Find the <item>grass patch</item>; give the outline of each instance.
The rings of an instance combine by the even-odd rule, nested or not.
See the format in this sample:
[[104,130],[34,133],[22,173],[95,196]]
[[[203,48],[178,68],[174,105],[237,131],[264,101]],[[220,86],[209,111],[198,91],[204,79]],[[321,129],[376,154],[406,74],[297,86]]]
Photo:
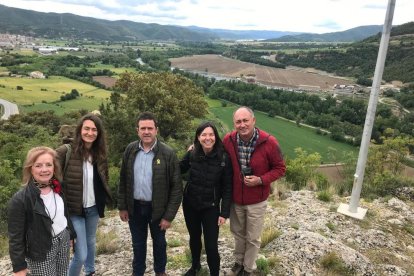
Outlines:
[[330,202],[332,198],[332,196],[330,192],[326,190],[322,190],[317,193],[317,196],[318,200],[325,202]]
[[169,239],[167,242],[168,247],[172,248],[181,246],[182,245],[182,241],[180,239],[176,238],[171,238],[173,239]]
[[352,269],[348,268],[344,262],[334,251],[323,256],[322,257],[320,261],[321,266],[329,273],[331,273],[334,275],[339,275],[343,276],[350,275],[354,275],[354,273]]
[[325,224],[331,231],[335,231],[336,227],[332,222],[329,222]]
[[105,232],[98,230],[97,233],[96,255],[105,254],[110,254],[115,253],[118,249],[118,238],[115,232],[115,230],[111,230],[111,231],[105,233]]
[[271,269],[275,268],[280,265],[280,260],[277,256],[273,255],[271,257],[270,255],[267,259],[268,264]]
[[180,254],[169,254],[168,257],[167,267],[173,270],[183,268],[192,266],[191,265],[191,252],[189,248],[186,248],[184,252]]
[[261,276],[264,276],[269,274],[270,273],[270,269],[269,264],[267,260],[263,258],[260,258],[256,260],[257,269],[257,273]]
[[261,238],[261,248],[263,248],[268,244],[281,235],[282,233],[280,230],[276,229],[273,227],[266,227],[262,233]]

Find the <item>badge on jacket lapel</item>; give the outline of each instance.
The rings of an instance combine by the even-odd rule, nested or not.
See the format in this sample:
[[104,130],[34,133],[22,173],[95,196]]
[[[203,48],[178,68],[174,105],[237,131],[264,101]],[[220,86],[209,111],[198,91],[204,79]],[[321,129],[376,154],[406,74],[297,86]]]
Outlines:
[[160,165],[161,161],[160,163],[160,159],[157,159],[156,162],[157,165]]

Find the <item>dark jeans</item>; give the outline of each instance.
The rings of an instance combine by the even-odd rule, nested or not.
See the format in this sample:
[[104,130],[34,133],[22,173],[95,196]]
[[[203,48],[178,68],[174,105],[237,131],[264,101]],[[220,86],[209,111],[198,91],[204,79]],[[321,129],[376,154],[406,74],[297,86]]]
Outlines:
[[129,219],[129,225],[132,237],[132,244],[134,256],[133,259],[133,276],[140,276],[144,275],[146,268],[146,256],[147,246],[148,226],[149,226],[151,235],[153,242],[154,272],[157,273],[161,273],[165,272],[166,265],[167,261],[165,231],[162,231],[159,226],[160,220],[151,222],[152,209],[151,204],[152,203],[144,204],[136,200],[134,202],[134,212],[133,217]]
[[192,267],[196,268],[200,267],[200,258],[202,246],[201,239],[202,232],[204,235],[204,245],[207,257],[207,261],[211,276],[219,276],[220,264],[220,256],[218,250],[218,237],[219,231],[218,222],[219,210],[216,206],[201,210],[197,210],[188,204],[188,203],[184,197],[183,204],[183,208],[186,224],[190,237],[190,248],[192,256]]

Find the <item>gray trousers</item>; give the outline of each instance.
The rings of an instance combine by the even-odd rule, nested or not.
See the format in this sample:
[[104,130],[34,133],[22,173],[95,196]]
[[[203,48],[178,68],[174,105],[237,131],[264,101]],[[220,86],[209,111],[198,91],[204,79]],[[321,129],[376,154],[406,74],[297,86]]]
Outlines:
[[230,212],[230,228],[235,240],[235,247],[234,252],[235,262],[244,266],[244,271],[252,273],[256,268],[256,259],[260,248],[262,231],[264,222],[264,216],[267,206],[267,200],[256,204],[244,205],[232,204]]

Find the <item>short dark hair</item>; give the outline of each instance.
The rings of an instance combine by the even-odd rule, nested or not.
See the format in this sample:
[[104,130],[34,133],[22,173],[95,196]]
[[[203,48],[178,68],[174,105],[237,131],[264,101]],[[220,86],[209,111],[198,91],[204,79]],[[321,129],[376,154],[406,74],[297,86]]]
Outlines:
[[138,117],[136,121],[136,125],[139,126],[139,121],[147,120],[151,120],[154,121],[154,124],[156,128],[158,127],[158,123],[156,118],[154,114],[150,112],[142,112]]

